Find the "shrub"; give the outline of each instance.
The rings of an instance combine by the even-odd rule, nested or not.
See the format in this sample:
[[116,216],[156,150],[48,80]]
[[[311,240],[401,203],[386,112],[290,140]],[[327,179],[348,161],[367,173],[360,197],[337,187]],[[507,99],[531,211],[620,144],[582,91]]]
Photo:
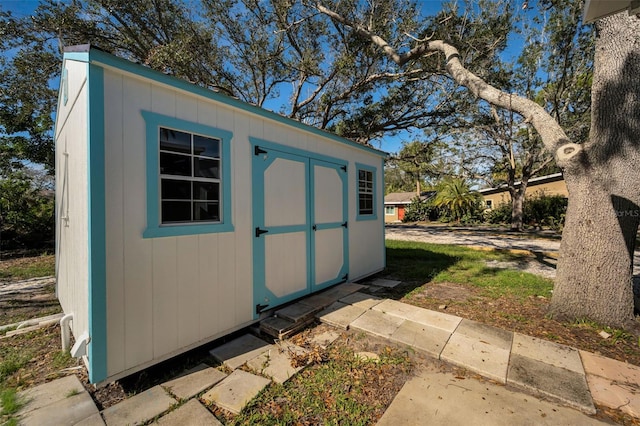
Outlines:
[[430,200],[422,200],[416,196],[407,207],[405,210],[405,214],[402,222],[412,222],[432,220],[435,217],[437,217],[437,210],[432,204]]

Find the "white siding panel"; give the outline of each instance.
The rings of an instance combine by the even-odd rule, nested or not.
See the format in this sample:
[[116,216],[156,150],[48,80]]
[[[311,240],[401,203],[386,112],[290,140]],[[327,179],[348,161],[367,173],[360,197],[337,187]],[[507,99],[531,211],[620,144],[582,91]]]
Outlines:
[[199,248],[197,236],[185,236],[177,238],[177,263],[178,277],[174,285],[175,285],[178,291],[176,300],[178,303],[178,347],[185,347],[197,341],[198,341],[199,323],[199,293],[198,270],[199,262],[197,250]]
[[[68,217],[68,221],[60,221],[60,239],[57,243],[59,251],[64,254],[60,260],[58,280],[58,291],[59,299],[65,313],[73,313],[72,331],[76,337],[88,330],[89,321],[88,314],[88,199],[87,150],[87,86],[84,85],[72,109],[69,113],[60,135],[59,141],[65,148],[61,151],[69,156],[59,156],[64,175],[62,180],[56,183],[64,195],[60,198],[63,203],[62,208],[63,216]],[[68,73],[70,79],[83,80],[86,76],[86,67],[78,67]]]
[[140,114],[140,109],[151,109],[151,99],[150,84],[124,78],[123,93],[124,151],[124,182],[126,182],[124,200],[124,250],[125,325],[126,367],[131,368],[152,359],[153,353],[153,330],[152,241],[143,239],[142,234],[146,225],[146,149],[145,145],[146,135],[145,125]]
[[125,322],[124,261],[123,253],[124,237],[123,233],[124,225],[124,210],[123,201],[124,197],[123,164],[123,121],[122,112],[123,86],[122,75],[105,70],[104,77],[105,125],[105,211],[106,277],[106,285],[107,343],[107,375],[114,374],[125,369],[125,348],[124,344]]
[[235,322],[239,324],[249,322],[253,317],[253,264],[252,245],[253,241],[252,224],[252,206],[251,202],[252,184],[252,176],[251,171],[253,154],[249,142],[249,129],[246,118],[237,121],[239,116],[228,108],[220,108],[218,118],[220,126],[230,126],[233,130],[233,137],[231,142],[232,172],[232,194],[233,200],[232,219],[235,229],[236,250],[235,255],[236,259],[235,280]]
[[228,329],[236,326],[235,319],[236,308],[235,303],[236,286],[235,277],[236,256],[235,247],[235,235],[232,233],[221,233],[219,236],[218,264],[220,268],[218,273],[219,297],[217,304],[219,311],[218,319],[222,330]]
[[177,242],[175,238],[158,238],[153,240],[153,292],[147,296],[153,299],[153,356],[157,358],[176,349],[178,345],[178,318],[179,314],[178,305],[178,297],[179,293],[177,256],[178,252]]
[[199,292],[198,308],[200,312],[200,330],[199,339],[205,339],[223,331],[220,326],[219,315],[219,305],[224,302],[219,295],[219,282],[218,273],[219,269],[218,260],[218,234],[205,234],[198,237],[198,251],[197,253],[199,265]]

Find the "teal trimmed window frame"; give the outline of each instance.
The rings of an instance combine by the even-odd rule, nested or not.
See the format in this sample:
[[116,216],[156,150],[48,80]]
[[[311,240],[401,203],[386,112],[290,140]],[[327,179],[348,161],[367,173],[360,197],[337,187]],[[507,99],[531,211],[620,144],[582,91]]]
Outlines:
[[[356,184],[356,221],[373,220],[377,220],[378,216],[377,215],[377,168],[366,164],[356,163],[356,172],[355,176]],[[360,198],[359,175],[361,170],[367,171],[372,173],[372,213],[362,214],[360,212]]]
[[[234,232],[232,219],[231,170],[231,140],[233,136],[232,132],[207,125],[143,110],[141,112],[146,125],[146,164],[147,200],[147,226],[143,233],[143,238],[152,238],[227,232]],[[159,158],[160,158],[159,128],[163,127],[200,135],[220,140],[221,154],[221,201],[221,221],[206,223],[198,222],[161,224],[160,207],[161,203]]]

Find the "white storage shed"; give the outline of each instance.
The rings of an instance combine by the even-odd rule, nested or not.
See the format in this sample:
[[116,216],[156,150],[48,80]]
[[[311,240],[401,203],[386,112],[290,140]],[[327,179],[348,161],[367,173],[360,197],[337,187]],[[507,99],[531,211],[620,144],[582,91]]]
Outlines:
[[114,56],[86,45],[65,50],[55,129],[56,156],[57,294],[77,342],[73,352],[86,360],[92,384],[108,382],[140,370],[253,323],[269,309],[344,281],[354,281],[382,270],[385,266],[383,192],[384,153]]

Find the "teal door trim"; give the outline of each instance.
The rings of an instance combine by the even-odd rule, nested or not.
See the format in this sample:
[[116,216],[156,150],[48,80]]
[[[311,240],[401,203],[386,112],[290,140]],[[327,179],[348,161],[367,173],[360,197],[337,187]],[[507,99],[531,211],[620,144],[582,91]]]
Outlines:
[[[258,318],[262,310],[269,309],[345,280],[349,269],[348,256],[348,234],[347,230],[348,202],[347,161],[282,145],[261,139],[250,137],[252,160],[252,187],[253,227],[255,231],[253,237],[253,280],[254,318]],[[316,261],[314,251],[315,243],[313,225],[315,188],[313,180],[313,168],[315,164],[336,169],[342,181],[343,202],[343,222],[337,222],[316,224],[316,230],[334,229],[340,227],[344,228],[343,238],[344,263],[337,278],[318,284],[314,283]],[[305,163],[305,193],[306,223],[302,224],[268,227],[265,224],[264,171],[278,158],[282,158]],[[289,233],[292,232],[305,232],[307,247],[307,280],[305,289],[282,297],[275,296],[266,286],[265,268],[266,264],[265,234],[269,235]]]
[[[310,280],[312,284],[312,291],[318,291],[335,284],[348,280],[348,203],[348,176],[346,166],[317,159],[311,157],[310,162],[310,181],[311,187],[310,196],[313,231],[310,242],[312,256],[311,269],[310,273],[311,275]],[[318,223],[315,217],[315,175],[314,170],[315,166],[335,169],[342,183],[342,220],[338,222]],[[315,236],[317,232],[332,229],[343,229],[343,264],[336,277],[321,283],[315,282],[316,272],[316,268],[318,260],[315,254]]]

